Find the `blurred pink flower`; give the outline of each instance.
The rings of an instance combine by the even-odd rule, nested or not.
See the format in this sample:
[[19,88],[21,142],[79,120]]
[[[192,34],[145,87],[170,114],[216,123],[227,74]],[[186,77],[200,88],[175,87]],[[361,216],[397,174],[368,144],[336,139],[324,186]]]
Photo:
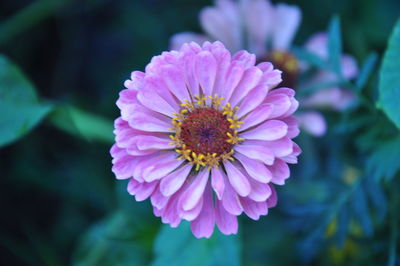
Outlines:
[[[323,107],[340,111],[344,110],[354,100],[355,96],[351,91],[335,87],[329,88],[313,93],[309,98],[303,100],[302,103],[305,107]],[[307,50],[314,53],[327,61],[328,57],[328,39],[326,33],[321,32],[314,35],[308,40],[305,46]],[[357,64],[355,60],[352,56],[344,54],[341,59],[342,76],[348,80],[352,79],[357,76],[358,72]],[[335,74],[321,69],[313,79],[311,83],[327,82],[339,80]]]
[[239,1],[227,0],[215,0],[215,6],[202,8],[199,18],[204,31],[209,35],[205,35],[189,32],[184,32],[176,34],[171,38],[171,49],[178,49],[183,43],[193,41],[200,43],[206,40],[221,40],[231,52],[235,52],[244,48],[260,57],[266,56],[268,46],[273,50],[288,50],[300,23],[301,19],[301,11],[298,7],[284,4],[272,5],[268,0],[243,0]]
[[278,199],[273,185],[283,185],[291,173],[287,164],[297,163],[300,148],[291,140],[300,133],[296,121],[292,115],[298,107],[294,90],[287,88],[272,89],[281,82],[281,72],[268,63],[255,64],[255,55],[240,51],[233,55],[219,42],[211,43],[205,42],[202,47],[193,42],[184,45],[177,51],[165,52],[151,60],[144,73],[135,71],[125,83],[126,90],[121,91],[117,104],[121,111],[121,116],[115,122],[115,143],[111,150],[113,169],[117,179],[130,179],[127,190],[140,202],[150,197],[155,215],[173,227],[177,227],[182,219],[190,221],[193,234],[197,237],[211,237],[215,224],[223,234],[236,234],[238,229],[237,216],[244,212],[254,220],[268,213],[268,209],[276,205]]
[[[267,0],[215,0],[215,6],[206,7],[201,10],[199,18],[202,26],[207,35],[188,32],[179,33],[172,36],[170,43],[171,49],[176,49],[186,42],[194,41],[200,44],[206,40],[221,40],[233,53],[241,49],[246,49],[256,54],[258,62],[271,61],[278,69],[282,70],[284,82],[281,86],[295,87],[298,74],[301,70],[297,59],[289,52],[292,41],[301,21],[301,11],[297,6],[282,4],[273,5]],[[354,95],[350,91],[338,88],[331,88],[317,92],[306,99],[302,106],[313,109],[318,108],[326,108],[341,111],[347,107],[354,99]],[[300,125],[308,132],[315,136],[321,136],[325,134],[327,127],[326,122],[322,114],[312,110],[309,114],[307,110],[298,115]],[[315,34],[305,46],[323,58],[327,58],[327,47],[326,34]],[[356,77],[358,70],[354,58],[345,54],[342,59],[343,74],[345,78],[350,79]],[[320,71],[311,82],[326,82],[333,81],[337,78],[331,73]]]

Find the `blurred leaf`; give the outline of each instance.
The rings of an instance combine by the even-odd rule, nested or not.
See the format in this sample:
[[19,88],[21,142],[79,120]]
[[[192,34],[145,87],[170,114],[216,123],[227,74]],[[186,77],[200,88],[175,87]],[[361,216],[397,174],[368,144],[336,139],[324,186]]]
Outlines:
[[365,192],[362,187],[363,186],[359,186],[354,190],[351,200],[350,198],[350,203],[352,207],[355,218],[358,220],[364,233],[368,236],[371,236],[373,233],[373,228],[368,208],[368,205]]
[[188,222],[183,222],[176,228],[172,228],[167,225],[163,226],[155,242],[154,251],[155,255],[155,259],[152,264],[154,266],[162,266],[166,265],[173,266],[212,266],[225,265],[234,266],[241,265],[241,246],[238,235],[228,236],[222,235],[219,231],[214,231],[213,236],[208,239],[198,239],[194,237],[190,230],[190,226]]
[[372,153],[367,160],[366,167],[367,173],[377,180],[381,178],[385,178],[390,181],[396,174],[400,169],[399,159],[400,157],[400,137],[397,138],[387,141],[375,149]]
[[90,141],[100,141],[109,144],[114,142],[113,127],[112,121],[106,119],[100,116],[93,114],[87,112],[74,107],[66,105],[67,106],[61,106],[56,108],[53,113],[49,117],[51,122],[57,127],[69,133],[77,136],[82,137]]
[[39,101],[33,86],[23,74],[18,67],[11,62],[4,56],[0,55],[0,129],[0,146],[3,146],[12,142],[21,137],[32,129],[52,108],[51,104],[43,103]]
[[137,233],[136,228],[130,221],[128,217],[122,212],[117,212],[95,225],[84,235],[75,252],[73,258],[73,265],[80,265],[89,266],[93,265],[100,266],[129,265],[135,266],[138,265],[148,265],[147,262],[149,254],[148,250],[144,249],[142,243],[135,238]]
[[364,62],[361,68],[357,78],[355,82],[356,86],[356,87],[358,90],[359,91],[364,87],[368,80],[372,72],[373,71],[378,59],[378,55],[375,53],[370,53],[367,58]]
[[292,49],[292,51],[297,58],[301,61],[303,61],[315,67],[324,69],[328,69],[327,66],[326,61],[322,58],[316,54],[306,50],[307,49],[296,47]]
[[338,16],[334,16],[331,21],[328,30],[328,48],[329,62],[332,69],[337,75],[338,77],[342,77],[341,63],[342,51],[341,29],[340,28],[340,20]]
[[400,109],[399,105],[400,93],[400,76],[399,72],[400,66],[400,19],[396,24],[394,28],[393,32],[389,40],[389,43],[386,51],[384,55],[382,66],[380,71],[379,88],[379,103],[383,110],[386,114],[395,124],[400,129]]

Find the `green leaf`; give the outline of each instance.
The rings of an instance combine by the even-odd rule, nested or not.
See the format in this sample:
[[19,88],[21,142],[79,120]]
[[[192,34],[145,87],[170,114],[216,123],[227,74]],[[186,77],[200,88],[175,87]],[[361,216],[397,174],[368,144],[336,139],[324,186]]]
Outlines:
[[338,77],[342,77],[341,63],[342,49],[341,31],[340,26],[340,20],[338,16],[334,16],[331,21],[328,30],[328,55],[329,60],[328,60],[331,67],[332,71],[338,75]]
[[90,228],[86,234],[84,234],[75,251],[73,257],[73,265],[92,266],[90,265],[103,266],[126,265],[138,266],[136,265],[148,265],[147,261],[150,255],[138,237],[138,233],[135,226],[131,222],[128,216],[121,212],[117,212]]
[[173,266],[184,266],[227,265],[234,266],[241,265],[241,244],[237,235],[229,236],[222,235],[220,232],[215,231],[210,239],[196,239],[191,232],[189,223],[183,222],[176,228],[172,228],[166,225],[162,228],[155,242],[154,251],[155,258],[152,264],[154,266],[162,266],[166,265]]
[[3,146],[12,142],[23,136],[42,120],[44,117],[52,108],[50,104],[40,102],[33,86],[30,82],[23,74],[19,68],[11,62],[4,56],[0,55],[0,130],[0,146]]
[[355,82],[357,90],[360,91],[364,87],[368,80],[376,64],[378,59],[378,55],[375,53],[371,53],[364,62],[362,66],[359,74],[356,81]]
[[297,57],[296,58],[315,67],[324,69],[329,70],[329,69],[325,60],[316,54],[299,47],[296,47],[292,49],[293,54]]
[[380,72],[379,85],[379,99],[380,105],[383,110],[393,123],[400,129],[400,109],[399,105],[400,93],[400,73],[399,75],[400,64],[400,19],[396,24],[389,41],[388,47],[384,55],[383,62]]
[[93,114],[87,112],[74,107],[66,105],[67,106],[61,106],[56,108],[53,113],[49,116],[51,122],[57,127],[69,133],[77,136],[82,137],[90,141],[100,141],[106,143],[114,143],[113,129],[113,125],[112,121],[106,119],[100,116]]
[[373,177],[377,179],[384,178],[391,180],[396,174],[400,169],[399,159],[400,157],[400,137],[396,138],[388,141],[382,144],[375,149],[372,153],[367,160],[367,172]]

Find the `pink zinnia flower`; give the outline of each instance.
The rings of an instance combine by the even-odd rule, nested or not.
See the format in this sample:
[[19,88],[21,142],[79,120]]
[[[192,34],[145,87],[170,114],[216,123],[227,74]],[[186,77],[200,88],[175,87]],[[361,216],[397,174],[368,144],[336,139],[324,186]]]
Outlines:
[[290,174],[287,163],[296,163],[301,149],[291,140],[300,133],[292,115],[298,106],[293,90],[288,88],[273,89],[281,80],[281,72],[268,63],[255,64],[255,55],[242,50],[232,56],[221,42],[205,42],[202,47],[194,43],[184,44],[179,51],[165,52],[153,58],[144,73],[135,71],[125,83],[126,89],[121,92],[117,104],[122,114],[115,122],[116,144],[112,147],[113,171],[118,179],[129,179],[128,190],[139,202],[150,197],[155,216],[161,216],[163,222],[177,228],[182,219],[190,221],[193,234],[197,237],[211,237],[215,224],[223,234],[235,234],[238,229],[237,216],[244,212],[251,218],[256,220],[268,213],[268,208],[275,206],[277,201],[274,185],[283,185]]

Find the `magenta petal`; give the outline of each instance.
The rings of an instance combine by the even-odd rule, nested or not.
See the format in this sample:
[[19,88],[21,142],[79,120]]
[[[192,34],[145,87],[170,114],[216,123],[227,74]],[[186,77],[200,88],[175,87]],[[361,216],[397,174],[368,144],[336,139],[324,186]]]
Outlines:
[[165,100],[158,94],[154,91],[146,87],[139,91],[137,98],[143,105],[152,110],[170,117],[173,117],[173,113],[178,111],[180,110],[175,109]]
[[309,133],[314,136],[322,136],[326,133],[327,127],[326,122],[324,118],[320,113],[312,111],[308,111],[310,112],[299,113],[301,114],[296,115],[300,125],[303,129]]
[[240,132],[257,125],[263,122],[267,119],[268,119],[273,109],[272,105],[268,104],[262,104],[255,109],[250,113],[243,119],[244,123],[240,129]]
[[185,99],[190,99],[190,96],[186,86],[185,79],[185,77],[182,71],[174,66],[170,65],[166,66],[164,66],[161,70],[163,75],[163,79],[167,87],[176,97],[182,101]]
[[225,188],[222,200],[223,207],[230,213],[234,215],[240,215],[242,212],[242,207],[240,202],[239,197],[236,192],[231,186],[228,181],[229,180],[225,180]]
[[238,230],[238,224],[237,217],[226,211],[222,204],[221,200],[216,200],[215,203],[215,215],[216,223],[219,229],[223,234],[227,235],[232,234],[236,234]]
[[217,68],[217,63],[215,59],[211,53],[207,51],[203,51],[196,55],[195,60],[195,71],[196,75],[204,94],[207,96],[211,96],[213,92],[213,88],[216,76]]
[[133,175],[134,170],[138,162],[137,158],[128,154],[127,153],[124,149],[119,148],[116,144],[114,144],[110,152],[113,158],[113,165],[112,170],[114,173],[117,179],[126,179],[132,177]]
[[204,190],[206,186],[210,172],[209,170],[205,169],[201,170],[198,174],[193,176],[192,179],[189,179],[191,183],[187,189],[183,192],[180,198],[180,203],[184,211],[185,210],[189,210],[195,207],[195,206],[203,195]]
[[279,185],[284,185],[286,178],[287,180],[290,176],[290,170],[288,166],[285,162],[280,159],[276,159],[273,165],[271,166],[269,166],[269,168],[272,173],[272,180],[271,178],[272,183]]
[[148,182],[150,182],[154,180],[157,180],[164,177],[173,171],[180,166],[183,162],[179,160],[178,160],[174,157],[171,158],[167,160],[160,161],[156,163],[152,166],[146,168],[143,172],[143,178]]
[[169,199],[169,197],[164,196],[160,191],[159,187],[157,187],[154,191],[152,195],[151,196],[151,203],[155,208],[160,209],[164,208],[166,205]]
[[247,69],[254,66],[256,61],[256,56],[244,50],[240,50],[242,51],[238,51],[232,58],[232,61],[238,61],[243,63],[244,64],[244,68]]
[[182,46],[183,44],[191,42],[195,42],[199,44],[201,44],[206,41],[209,41],[209,38],[207,36],[200,34],[189,32],[183,32],[175,34],[170,38],[170,48],[173,50],[179,50]]
[[162,138],[163,137],[148,136],[140,135],[138,139],[137,146],[139,150],[146,150],[155,149],[159,150],[166,149],[171,149],[174,147],[170,144],[171,140],[170,139],[166,137]]
[[142,201],[146,199],[152,194],[158,183],[158,181],[156,181],[149,183],[145,183],[147,182],[136,184],[139,182],[132,178],[129,183],[127,189],[130,194],[135,196],[136,201]]
[[235,106],[257,85],[260,79],[263,74],[261,70],[259,68],[255,67],[251,67],[245,71],[241,80],[237,86],[234,90],[230,99],[228,99],[232,106]]
[[235,146],[236,151],[241,153],[252,159],[258,160],[268,165],[272,165],[274,161],[274,154],[266,148],[258,145],[250,145],[245,142],[244,142],[240,145]]
[[289,109],[291,105],[291,102],[288,96],[284,94],[275,94],[273,95],[268,95],[265,100],[265,103],[271,104],[273,108],[273,110],[270,116],[270,119],[276,118],[281,116],[285,114]]
[[178,213],[179,217],[188,221],[192,221],[198,217],[203,208],[204,201],[204,197],[203,195],[200,199],[192,209],[188,210],[184,210],[178,207]]
[[272,176],[271,172],[268,169],[263,163],[256,160],[251,159],[246,156],[236,152],[235,156],[241,163],[247,172],[249,176],[262,183],[267,183],[271,180]]
[[204,200],[203,207],[199,215],[191,224],[191,229],[194,235],[198,238],[204,237],[209,238],[212,234],[214,230],[215,222],[215,212],[213,204],[212,193],[211,188],[212,187],[208,186],[204,193]]
[[265,202],[256,202],[248,198],[242,198],[240,199],[243,207],[243,209],[247,216],[254,220],[258,220],[261,215],[266,215],[268,214],[268,210],[267,203]]
[[283,137],[287,134],[288,128],[288,127],[285,123],[280,120],[269,120],[248,131],[241,133],[241,137],[246,138],[244,139],[263,140],[270,141],[279,139]]
[[272,192],[271,191],[269,184],[261,183],[256,181],[252,179],[250,179],[251,187],[251,191],[249,195],[247,196],[251,199],[258,202],[262,202],[267,200],[271,195]]
[[192,169],[192,165],[187,164],[182,167],[171,173],[163,178],[162,179],[160,183],[160,189],[161,193],[165,196],[170,196],[176,192],[183,184],[188,177],[189,174],[191,169]]
[[225,176],[224,172],[219,168],[217,168],[213,167],[211,171],[211,184],[216,194],[218,199],[220,200],[222,199],[225,187],[225,181],[224,183]]
[[247,177],[234,165],[228,161],[227,160],[224,164],[227,174],[230,183],[235,190],[239,195],[244,197],[248,195],[250,193],[251,187]]
[[271,189],[271,195],[267,200],[267,204],[268,208],[271,208],[276,206],[277,202],[277,194],[275,189],[273,185],[271,184],[269,184]]
[[300,132],[299,128],[298,127],[298,122],[296,118],[291,116],[283,119],[281,120],[284,122],[288,125],[288,130],[287,137],[291,139],[292,139],[298,136]]
[[264,85],[260,85],[251,90],[245,98],[244,98],[239,107],[239,109],[236,114],[240,118],[242,117],[253,110],[261,104],[264,100],[268,92],[268,88]]
[[287,137],[283,137],[283,138],[277,140],[271,141],[266,141],[264,142],[268,149],[272,151],[276,157],[281,157],[286,156],[292,153],[293,151],[293,141]]
[[218,92],[220,96],[224,97],[224,99],[229,99],[231,96],[234,90],[240,81],[244,72],[244,70],[243,63],[233,61],[226,75],[226,79],[224,83],[224,87],[222,91]]

